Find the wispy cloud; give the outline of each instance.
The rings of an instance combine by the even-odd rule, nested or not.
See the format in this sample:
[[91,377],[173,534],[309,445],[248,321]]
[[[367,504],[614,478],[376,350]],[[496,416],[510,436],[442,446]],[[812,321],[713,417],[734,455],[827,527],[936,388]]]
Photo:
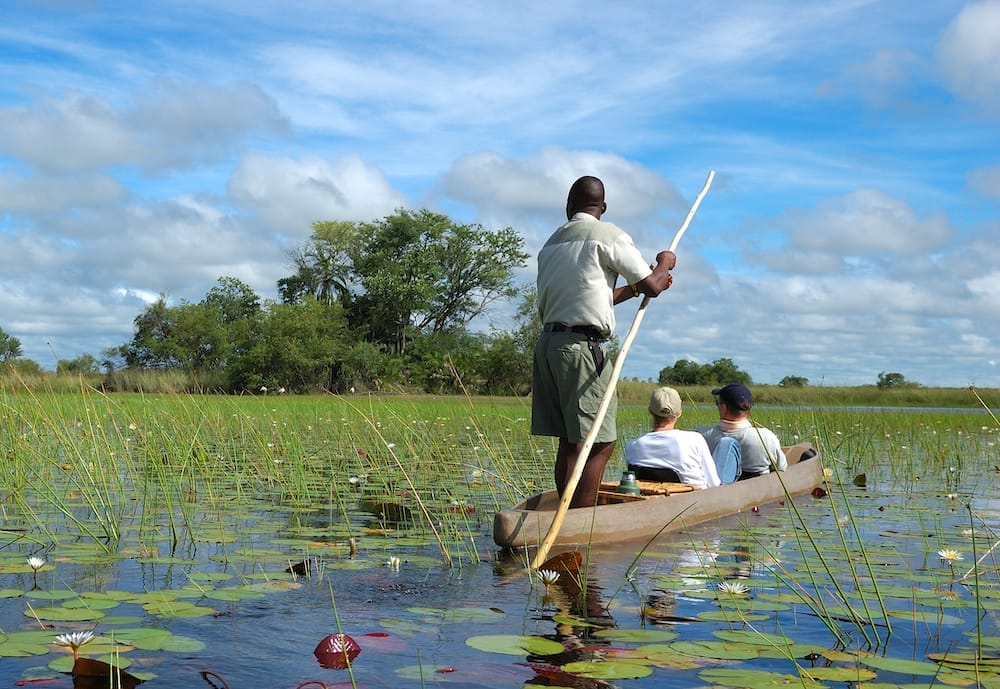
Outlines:
[[[627,229],[650,258],[668,243],[710,168],[717,180],[679,249],[675,286],[651,307],[624,374],[646,378],[682,357],[703,361],[728,356],[762,382],[796,374],[831,384],[872,382],[881,370],[897,370],[922,383],[1000,385],[1000,295],[997,291],[1000,115],[1000,0],[912,4],[902,13],[873,0],[658,3],[633,0],[599,7],[567,2],[462,5],[442,0],[333,6],[318,0],[297,3],[169,0],[149,14],[115,3],[16,3],[0,30],[0,275],[0,327],[21,339],[26,355],[46,365],[127,341],[134,318],[152,298],[198,300],[222,276],[238,277],[269,298],[289,268],[287,250],[307,237],[317,219],[379,219],[399,206],[440,208],[464,222],[516,227],[533,254],[563,216],[567,186],[582,173],[602,176],[608,188],[609,219]],[[534,280],[532,264],[519,277]]]

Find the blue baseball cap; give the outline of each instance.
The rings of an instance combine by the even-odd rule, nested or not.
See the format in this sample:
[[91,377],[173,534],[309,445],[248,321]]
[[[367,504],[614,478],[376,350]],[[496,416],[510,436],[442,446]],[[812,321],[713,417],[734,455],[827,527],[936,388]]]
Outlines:
[[712,395],[716,396],[729,407],[733,409],[749,410],[753,404],[753,398],[750,390],[743,385],[738,383],[731,383],[717,389],[712,389]]

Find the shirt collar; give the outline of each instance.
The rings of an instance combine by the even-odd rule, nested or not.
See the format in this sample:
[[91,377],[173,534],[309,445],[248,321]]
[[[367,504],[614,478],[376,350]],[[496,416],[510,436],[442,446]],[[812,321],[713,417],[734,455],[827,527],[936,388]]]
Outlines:
[[738,421],[734,421],[720,420],[719,425],[720,428],[725,431],[733,431],[742,429],[751,426],[749,419],[745,419]]

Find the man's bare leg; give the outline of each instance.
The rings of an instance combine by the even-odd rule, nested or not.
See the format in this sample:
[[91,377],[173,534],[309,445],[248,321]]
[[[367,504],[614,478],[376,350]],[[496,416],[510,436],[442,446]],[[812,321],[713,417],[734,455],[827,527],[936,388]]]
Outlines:
[[[594,443],[570,504],[570,508],[583,507],[593,507],[596,503],[598,493],[606,465],[612,454],[616,443],[613,441],[604,443]],[[560,437],[555,468],[555,482],[559,495],[562,496],[579,458],[584,443],[574,443]]]

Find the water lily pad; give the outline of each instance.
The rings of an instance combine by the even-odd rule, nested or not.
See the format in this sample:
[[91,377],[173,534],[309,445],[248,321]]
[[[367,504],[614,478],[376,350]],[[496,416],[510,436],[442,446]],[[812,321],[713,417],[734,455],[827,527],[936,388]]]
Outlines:
[[203,650],[205,647],[205,643],[197,639],[190,637],[178,635],[173,635],[162,643],[161,650],[169,652],[182,653],[191,653]]
[[755,622],[769,619],[771,616],[763,613],[756,613],[739,610],[716,610],[714,611],[706,611],[698,614],[697,619],[708,621],[714,621],[734,623]]
[[267,581],[259,582],[246,585],[246,589],[263,593],[281,592],[299,589],[302,587],[302,583],[292,580],[276,580],[272,579]]
[[1000,666],[1000,657],[990,656],[985,657],[979,656],[973,652],[949,652],[945,653],[931,653],[927,655],[930,659],[947,667],[962,669],[978,666],[980,668],[992,668],[995,672]]
[[[720,607],[724,610],[742,610],[756,612],[775,612],[786,611],[792,608],[790,604],[753,599],[730,597],[719,598]],[[714,593],[712,597],[717,597]]]
[[[494,665],[478,663],[473,666],[465,665],[458,666],[417,664],[398,668],[393,672],[396,676],[411,682],[413,686],[429,687],[447,684],[454,684],[461,687],[522,686],[526,689],[530,685],[524,684],[525,679],[535,674],[523,667]],[[343,686],[351,686],[348,682]]]
[[759,657],[764,658],[804,658],[808,656],[817,656],[822,654],[827,648],[821,644],[809,644],[795,643],[789,646],[774,646],[760,647]]
[[699,673],[699,678],[710,683],[728,687],[751,689],[768,689],[787,686],[805,689],[821,689],[822,684],[806,677],[766,671],[730,668],[710,668]]
[[816,667],[814,668],[804,668],[801,672],[816,680],[822,681],[843,682],[863,682],[876,678],[876,673],[866,669],[858,667]]
[[719,630],[713,633],[718,638],[735,643],[759,646],[775,646],[784,647],[793,645],[795,642],[790,638],[780,635],[749,630]]
[[47,654],[50,650],[47,640],[36,633],[29,634],[24,632],[15,632],[5,635],[0,635],[0,657],[21,657]]
[[233,602],[258,598],[262,598],[265,594],[248,586],[239,586],[237,587],[230,587],[205,591],[204,596],[209,599]]
[[859,659],[864,665],[889,672],[912,675],[932,676],[940,673],[940,666],[935,663],[908,659],[877,656],[860,655]]
[[409,612],[426,617],[437,618],[441,621],[450,623],[459,622],[496,622],[504,617],[504,613],[492,608],[474,607],[460,607],[449,609],[416,607],[408,608]]
[[399,636],[410,637],[416,634],[426,633],[430,624],[407,619],[395,618],[381,618],[378,622],[379,626],[394,632]]
[[61,606],[65,608],[86,608],[98,610],[108,610],[119,606],[121,602],[116,600],[96,598],[84,598],[80,597],[75,599],[67,600]]
[[646,677],[652,674],[653,670],[649,664],[633,661],[613,660],[602,660],[576,661],[568,663],[562,666],[566,672],[583,677],[593,679],[634,679]]
[[233,576],[232,574],[223,572],[193,572],[188,574],[188,579],[194,582],[202,583],[206,582],[211,583],[231,580]]
[[654,666],[682,670],[699,668],[706,664],[703,659],[678,653],[670,644],[645,644],[634,649],[635,654],[645,659]]
[[33,607],[24,611],[24,616],[50,621],[95,621],[104,617],[106,614],[99,610],[83,608],[51,607]]
[[66,600],[79,597],[77,593],[73,591],[65,589],[47,590],[35,589],[24,593],[25,596],[33,600],[42,600],[53,601]]
[[170,632],[166,630],[155,628],[147,628],[133,628],[116,630],[113,635],[116,640],[144,650],[157,650],[161,649],[164,642],[172,636]]
[[935,625],[946,625],[948,626],[961,624],[965,621],[959,617],[938,612],[917,610],[895,611],[891,610],[887,613],[892,617],[901,618],[917,622]]
[[540,637],[519,635],[483,635],[467,638],[466,644],[478,650],[517,656],[534,655],[551,655],[564,652],[565,648],[561,643]]
[[103,626],[134,625],[143,620],[145,618],[134,615],[109,615],[101,620],[102,627]]
[[635,629],[614,628],[610,629],[603,629],[592,634],[593,637],[611,641],[624,642],[629,642],[652,643],[672,640],[680,636],[676,632],[669,630],[647,629]]
[[722,660],[747,660],[759,657],[760,648],[757,646],[733,644],[722,641],[678,641],[667,645],[675,652],[698,658],[708,658]]
[[[94,658],[84,657],[81,652],[81,659],[86,663],[94,660],[94,664],[87,664],[96,667],[96,664],[101,664],[122,670],[131,666],[132,662],[128,657],[117,654],[112,654]],[[73,655],[67,655],[56,659],[47,665],[50,669],[68,674],[74,672],[75,666]],[[105,681],[108,674],[104,674]],[[107,667],[103,670],[107,673]]]
[[189,602],[176,600],[154,603],[148,603],[142,607],[149,613],[163,617],[174,618],[186,618],[210,615],[214,615],[216,611],[212,608],[199,606]]

